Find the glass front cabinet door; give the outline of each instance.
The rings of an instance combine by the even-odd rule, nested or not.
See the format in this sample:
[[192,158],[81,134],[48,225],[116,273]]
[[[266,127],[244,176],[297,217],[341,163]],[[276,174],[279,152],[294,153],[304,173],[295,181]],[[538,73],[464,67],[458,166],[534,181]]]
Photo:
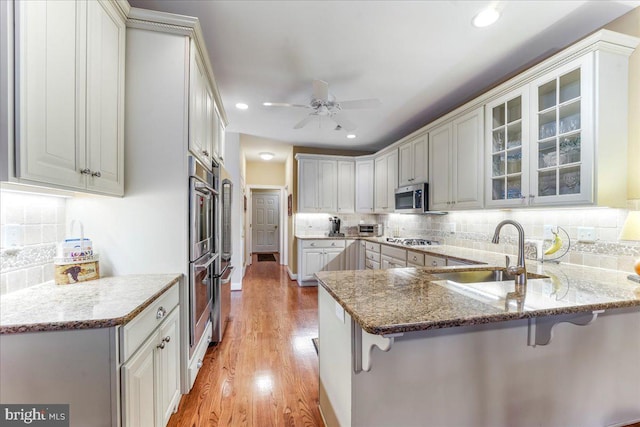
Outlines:
[[565,64],[523,86],[508,93],[486,104],[486,118],[485,129],[487,177],[485,190],[487,207],[520,207],[538,205],[553,205],[590,204],[594,202],[593,191],[594,146],[593,53],[584,56]]
[[486,168],[491,178],[487,181],[486,198],[487,207],[526,206],[529,192],[529,179],[528,175],[529,163],[528,125],[529,121],[528,86],[510,92],[486,105],[485,137],[488,163]]
[[587,54],[530,83],[531,96],[530,161],[530,204],[537,205],[587,203],[593,202],[593,183],[592,179],[594,142],[593,127],[593,54]]

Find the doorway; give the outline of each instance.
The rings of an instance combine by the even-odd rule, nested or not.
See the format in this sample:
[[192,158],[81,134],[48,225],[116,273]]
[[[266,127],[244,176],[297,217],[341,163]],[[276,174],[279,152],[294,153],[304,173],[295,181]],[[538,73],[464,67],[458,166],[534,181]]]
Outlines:
[[280,192],[271,190],[252,190],[252,201],[252,253],[276,253],[280,252],[279,242],[280,230]]

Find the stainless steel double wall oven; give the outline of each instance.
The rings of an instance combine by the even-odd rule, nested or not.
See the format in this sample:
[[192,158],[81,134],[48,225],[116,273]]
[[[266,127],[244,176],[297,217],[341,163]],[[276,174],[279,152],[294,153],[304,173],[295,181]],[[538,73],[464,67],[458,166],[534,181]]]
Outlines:
[[191,357],[207,326],[214,303],[214,282],[217,272],[215,267],[219,257],[218,248],[218,240],[217,219],[219,202],[218,198],[219,172],[218,166],[214,164],[213,173],[208,171],[200,162],[193,157],[189,157],[189,205],[190,227],[189,234],[190,238],[189,259],[189,353]]

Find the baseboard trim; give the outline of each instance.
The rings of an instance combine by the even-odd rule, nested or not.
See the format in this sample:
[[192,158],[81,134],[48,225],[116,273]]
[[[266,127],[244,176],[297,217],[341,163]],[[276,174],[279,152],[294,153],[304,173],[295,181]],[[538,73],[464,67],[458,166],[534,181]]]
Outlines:
[[297,274],[292,273],[292,272],[289,266],[287,266],[287,272],[290,279],[291,280],[297,280]]
[[231,291],[241,291],[242,289],[242,282],[232,282],[230,287]]

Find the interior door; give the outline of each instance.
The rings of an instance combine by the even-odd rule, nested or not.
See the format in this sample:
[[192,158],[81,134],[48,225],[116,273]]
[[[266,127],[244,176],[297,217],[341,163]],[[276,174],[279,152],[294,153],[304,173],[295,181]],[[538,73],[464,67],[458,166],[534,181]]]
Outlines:
[[252,240],[253,244],[252,253],[268,253],[279,252],[278,226],[279,226],[279,193],[254,192],[252,195]]

